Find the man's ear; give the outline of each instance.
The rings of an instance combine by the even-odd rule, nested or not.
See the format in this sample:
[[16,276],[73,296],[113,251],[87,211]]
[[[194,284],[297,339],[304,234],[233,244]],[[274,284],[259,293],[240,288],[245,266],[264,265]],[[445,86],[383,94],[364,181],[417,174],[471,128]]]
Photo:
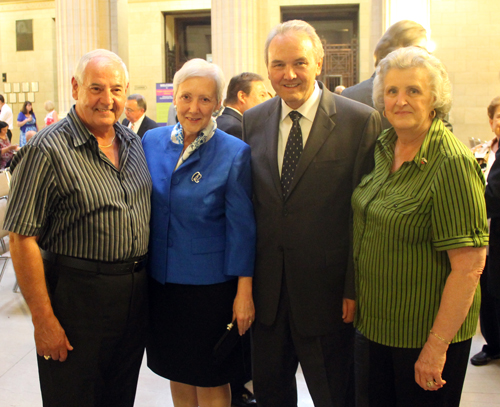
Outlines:
[[72,96],[75,101],[78,100],[78,94],[79,86],[77,80],[73,77],[71,81],[72,85]]
[[240,103],[245,104],[246,100],[246,98],[249,96],[246,93],[241,90],[237,92],[237,97]]

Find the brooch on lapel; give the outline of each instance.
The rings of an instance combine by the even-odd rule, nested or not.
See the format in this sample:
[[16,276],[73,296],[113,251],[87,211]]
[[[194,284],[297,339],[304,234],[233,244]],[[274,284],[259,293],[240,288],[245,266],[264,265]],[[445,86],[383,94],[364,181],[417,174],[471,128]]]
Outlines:
[[423,165],[427,164],[427,160],[424,156],[423,158],[422,156],[421,163]]
[[200,172],[196,172],[196,174],[195,172],[191,178],[191,182],[192,181],[196,183],[200,183],[199,182],[202,177],[202,176]]

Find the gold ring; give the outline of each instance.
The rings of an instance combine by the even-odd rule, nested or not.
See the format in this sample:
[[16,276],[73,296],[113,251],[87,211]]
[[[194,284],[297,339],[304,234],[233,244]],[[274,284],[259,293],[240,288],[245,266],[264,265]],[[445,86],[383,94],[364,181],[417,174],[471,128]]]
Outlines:
[[47,360],[51,359],[51,356],[50,355],[46,355],[44,356],[45,360]]
[[427,383],[426,383],[428,388],[431,388],[434,384],[434,382],[432,381],[427,381]]

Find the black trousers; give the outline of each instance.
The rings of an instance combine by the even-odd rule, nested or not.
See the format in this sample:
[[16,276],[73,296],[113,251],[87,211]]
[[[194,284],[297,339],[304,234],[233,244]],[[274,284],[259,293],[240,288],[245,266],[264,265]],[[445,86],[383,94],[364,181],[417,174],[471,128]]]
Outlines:
[[284,283],[282,289],[281,296],[276,320],[272,326],[267,326],[258,322],[253,326],[253,382],[255,398],[259,407],[297,407],[297,391],[295,375],[300,361],[301,367],[310,393],[316,407],[341,407],[354,406],[353,368],[353,355],[354,333],[352,324],[343,324],[335,334],[322,336],[303,336],[297,331],[291,314],[287,291]]
[[443,379],[447,382],[444,387],[436,391],[425,391],[415,382],[414,367],[422,348],[400,348],[385,346],[369,340],[360,333],[356,331],[355,355],[356,407],[459,407],[462,389],[467,367],[471,343],[471,339],[450,345],[447,352],[446,362],[442,375]]
[[495,356],[500,355],[500,292],[495,296],[492,289],[488,283],[489,273],[496,271],[488,269],[488,256],[485,267],[485,269],[480,279],[481,293],[480,324],[481,328],[481,332],[486,342],[482,349],[486,353],[491,356]]
[[69,352],[67,360],[63,362],[48,360],[38,356],[39,375],[44,407],[133,407],[139,372],[144,352],[147,323],[147,279],[145,269],[127,274],[113,275],[98,274],[53,264],[44,260],[45,271],[53,308],[74,350]]

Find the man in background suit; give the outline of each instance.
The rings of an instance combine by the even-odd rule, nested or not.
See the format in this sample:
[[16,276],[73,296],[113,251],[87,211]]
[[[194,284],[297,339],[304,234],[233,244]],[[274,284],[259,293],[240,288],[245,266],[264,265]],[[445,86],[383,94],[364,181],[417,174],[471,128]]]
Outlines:
[[265,80],[258,74],[245,72],[235,76],[230,80],[227,91],[227,96],[224,102],[225,107],[223,112],[217,119],[217,124],[218,128],[240,139],[242,138],[242,118],[245,111],[269,99],[269,95],[263,81]]
[[[217,127],[221,130],[240,139],[242,138],[242,121],[243,113],[249,109],[269,99],[270,97],[263,82],[264,80],[260,75],[248,72],[244,72],[231,78],[227,90],[227,94],[224,104],[225,107],[223,112],[217,119]],[[242,372],[230,381],[232,404],[235,407],[251,407],[257,405],[254,396],[244,385],[251,380],[251,358],[250,339],[248,334],[242,338],[245,355],[245,363],[249,368]]]
[[314,78],[321,72],[324,53],[321,42],[312,26],[302,21],[294,20],[279,25],[272,29],[266,42],[265,55],[269,78],[278,96],[247,111],[243,118],[243,139],[251,146],[255,209],[257,224],[257,251],[253,293],[256,310],[256,319],[253,332],[253,376],[256,399],[259,407],[297,407],[295,373],[300,362],[315,407],[345,406],[354,404],[352,376],[354,330],[351,323],[354,317],[354,280],[351,255],[351,194],[363,175],[372,169],[374,143],[380,131],[380,115],[370,107],[333,94]]
[[126,117],[121,123],[129,128],[142,138],[145,132],[151,129],[158,127],[157,123],[153,120],[146,116],[147,105],[143,96],[139,94],[132,94],[127,99],[125,106],[125,113]]

